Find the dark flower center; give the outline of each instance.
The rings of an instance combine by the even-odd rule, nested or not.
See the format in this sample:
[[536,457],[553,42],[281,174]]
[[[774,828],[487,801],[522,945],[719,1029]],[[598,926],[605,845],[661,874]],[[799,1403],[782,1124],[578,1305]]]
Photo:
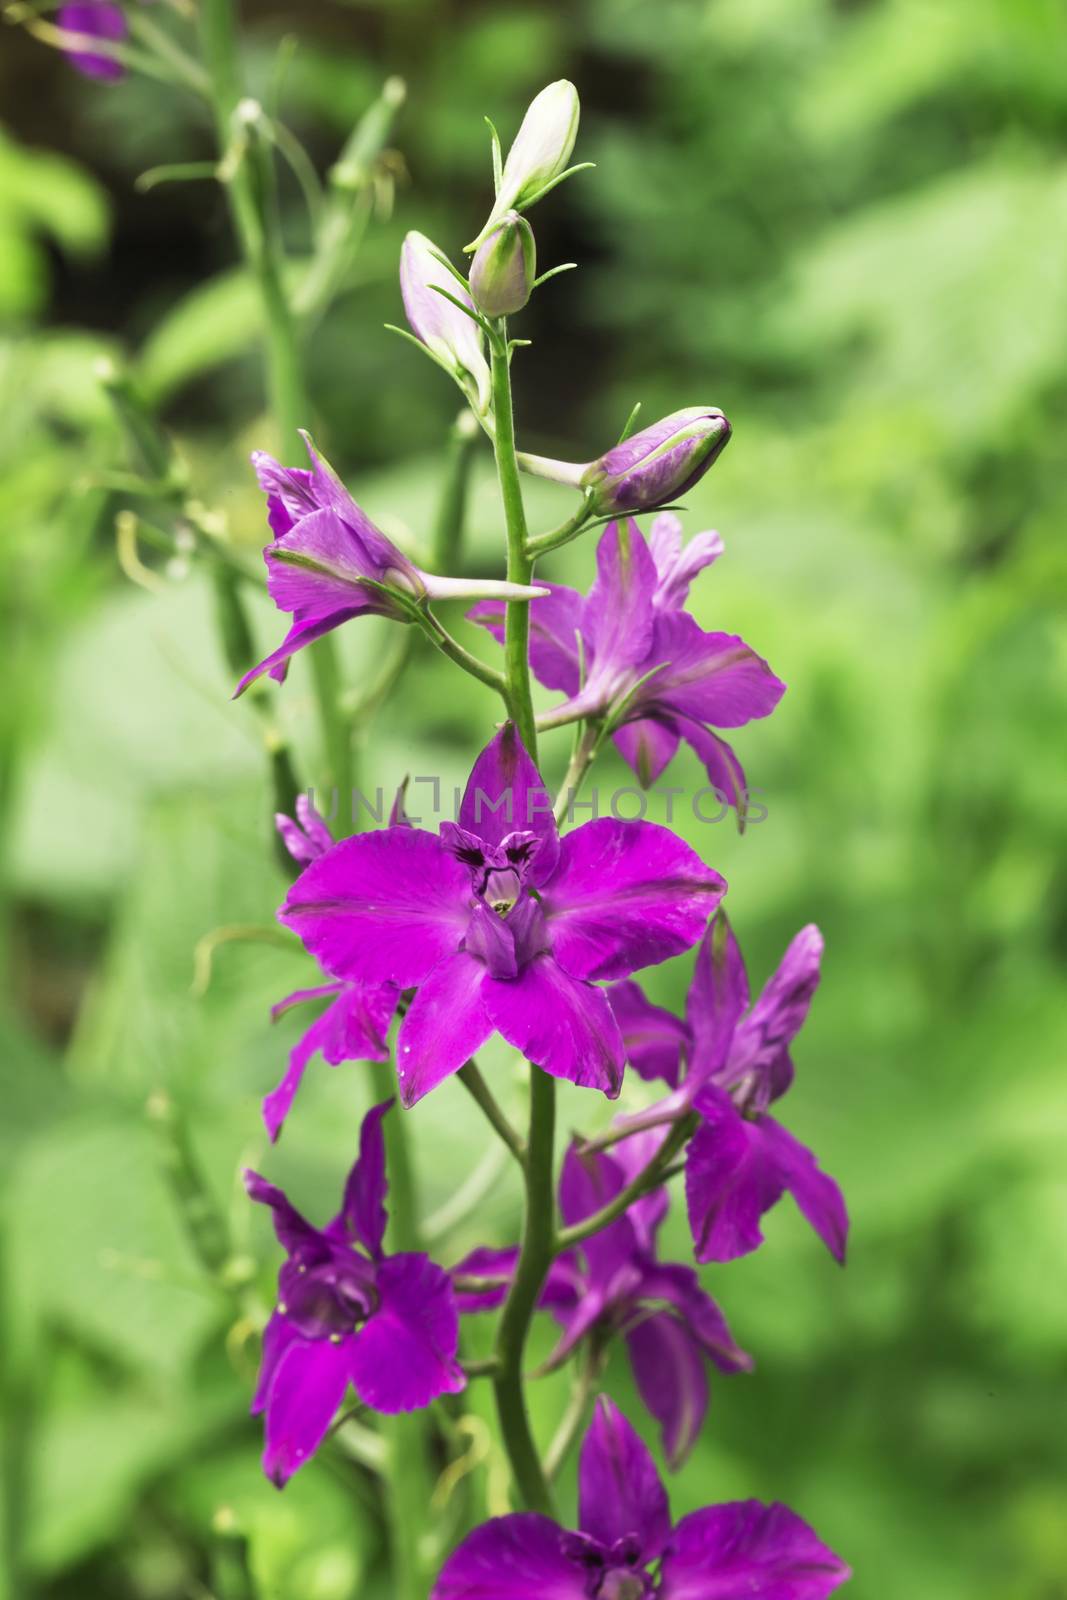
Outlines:
[[279,1280],[279,1311],[305,1335],[314,1338],[336,1337],[352,1332],[373,1313],[378,1303],[372,1264],[342,1243],[329,1247],[313,1260],[292,1257],[282,1268]]

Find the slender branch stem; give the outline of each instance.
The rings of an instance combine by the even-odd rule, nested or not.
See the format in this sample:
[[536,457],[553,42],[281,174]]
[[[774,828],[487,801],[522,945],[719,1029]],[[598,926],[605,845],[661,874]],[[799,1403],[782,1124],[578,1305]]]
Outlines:
[[527,1154],[526,1145],[501,1108],[492,1093],[475,1060],[471,1058],[459,1072],[458,1078],[478,1105],[493,1128],[521,1166],[525,1167]]
[[[491,373],[495,424],[494,451],[507,531],[507,579],[513,583],[530,584],[534,562],[527,552],[527,529],[519,468],[516,455],[508,347],[505,320],[498,319],[491,342]],[[536,738],[528,657],[529,631],[529,601],[514,601],[507,604],[504,651],[507,703],[518,732],[531,758],[536,761]]]
[[611,1224],[637,1200],[664,1181],[668,1168],[672,1173],[680,1169],[672,1165],[673,1159],[694,1131],[697,1119],[691,1114],[677,1122],[657,1153],[634,1179],[607,1204],[578,1223],[562,1230],[555,1239],[557,1253],[574,1247]]
[[565,820],[573,821],[570,813],[585,776],[597,756],[603,736],[602,724],[590,721],[586,725],[575,747],[565,776],[554,806],[554,816],[558,828]]
[[465,523],[473,450],[478,437],[477,421],[466,407],[458,416],[449,432],[445,470],[434,529],[432,556],[432,571],[444,575],[457,575],[460,569],[462,533]]
[[590,503],[586,500],[576,513],[557,528],[546,533],[529,539],[527,543],[527,552],[535,559],[565,545],[589,528],[601,526],[615,519],[617,512],[607,516],[593,517]]
[[555,1251],[553,1179],[554,1175],[555,1081],[538,1067],[532,1065],[530,1087],[530,1124],[526,1170],[526,1203],[522,1238],[515,1276],[500,1319],[494,1351],[500,1367],[494,1379],[494,1393],[502,1437],[519,1494],[528,1509],[552,1516],[553,1496],[531,1433],[523,1382],[523,1358],[529,1324]]
[[599,1354],[590,1342],[575,1376],[569,1401],[545,1457],[545,1471],[550,1481],[555,1479],[583,1428],[602,1364]]
[[453,637],[432,613],[422,610],[417,620],[426,635],[439,650],[463,670],[506,698],[506,682],[504,674],[472,654]]

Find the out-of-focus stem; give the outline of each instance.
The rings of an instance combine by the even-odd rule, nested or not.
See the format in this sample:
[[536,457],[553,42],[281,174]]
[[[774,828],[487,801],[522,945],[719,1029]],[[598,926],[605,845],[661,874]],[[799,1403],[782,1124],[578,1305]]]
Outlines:
[[495,1131],[520,1164],[524,1166],[526,1159],[526,1147],[524,1141],[505,1115],[488,1086],[475,1060],[471,1058],[459,1072],[458,1077],[480,1108]]
[[464,409],[457,418],[449,434],[445,468],[434,531],[431,568],[437,574],[457,576],[460,569],[462,536],[465,523],[472,461],[478,433],[478,423],[469,409]]

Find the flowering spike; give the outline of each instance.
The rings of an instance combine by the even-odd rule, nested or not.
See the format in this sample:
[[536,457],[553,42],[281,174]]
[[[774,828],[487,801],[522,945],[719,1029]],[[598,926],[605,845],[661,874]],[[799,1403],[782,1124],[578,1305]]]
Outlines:
[[530,224],[518,212],[512,211],[504,216],[478,249],[471,266],[470,287],[475,303],[487,316],[496,317],[511,315],[521,310],[528,302],[536,276],[536,244]]

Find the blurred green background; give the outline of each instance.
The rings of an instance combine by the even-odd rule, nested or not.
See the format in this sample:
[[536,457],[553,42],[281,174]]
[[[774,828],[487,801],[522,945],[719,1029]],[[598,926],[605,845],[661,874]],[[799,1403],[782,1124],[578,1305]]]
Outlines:
[[[837,1271],[787,1201],[756,1257],[703,1274],[759,1363],[754,1377],[717,1380],[706,1435],[673,1489],[675,1510],[748,1493],[788,1500],[853,1564],[855,1600],[1065,1600],[1067,1276],[1064,714],[1067,365],[1067,84],[1059,0],[575,0],[570,4],[305,4],[246,6],[248,81],[265,94],[281,38],[298,30],[281,105],[323,171],[388,73],[408,82],[384,189],[351,285],[307,348],[317,437],[362,503],[393,534],[425,548],[456,396],[446,380],[381,326],[401,319],[395,269],[403,230],[417,226],[456,254],[488,209],[487,112],[508,140],[532,91],[565,74],[583,95],[579,157],[598,162],[533,213],[542,264],[581,263],[537,294],[514,371],[525,447],[584,459],[610,444],[636,399],[647,416],[696,401],[721,405],[736,426],[733,446],[690,498],[686,528],[719,527],[728,551],[693,597],[701,624],[743,632],[790,686],[779,712],[736,740],[769,815],[745,835],[687,820],[688,835],[731,882],[730,909],[757,984],[803,921],[819,921],[829,949],[785,1118],[844,1185],[854,1222],[850,1266]],[[257,1099],[278,1077],[299,1020],[268,1026],[268,1004],[309,977],[301,955],[266,943],[226,943],[193,988],[196,943],[225,925],[269,925],[284,884],[267,842],[270,798],[255,715],[231,702],[203,570],[143,553],[151,588],[130,582],[115,556],[116,495],[93,482],[127,458],[93,370],[101,354],[129,359],[175,437],[197,494],[254,553],[265,529],[246,454],[274,439],[263,406],[254,314],[237,279],[224,194],[211,182],[133,190],[144,168],[212,154],[197,102],[143,79],[101,89],[13,27],[0,50],[0,467],[3,483],[5,693],[0,708],[6,983],[1,1017],[2,1598],[346,1600],[390,1594],[376,1494],[342,1444],[278,1495],[258,1476],[258,1430],[245,1413],[276,1250],[237,1190],[240,1164],[262,1162],[314,1216],[330,1214],[372,1089],[365,1067],[313,1068],[278,1152],[266,1152]],[[390,789],[407,770],[460,782],[497,713],[489,693],[420,656],[362,747],[364,787]],[[487,1133],[454,1085],[411,1112],[423,1209],[431,1214],[476,1163]],[[502,536],[488,460],[479,455],[468,540],[471,563],[499,571]],[[299,663],[279,703],[307,779],[319,770],[307,669]],[[450,1237],[442,1254],[514,1235],[518,1199],[505,1180],[499,1198]],[[259,1276],[231,1292],[208,1281],[193,1247],[209,1225]],[[392,636],[371,621],[343,640],[353,683],[366,680]],[[589,584],[592,538],[551,559],[549,575]],[[549,528],[570,510],[564,491],[534,486],[533,525]],[[602,1122],[604,1107],[574,1090],[561,1097],[563,1127]],[[684,959],[649,976],[656,997],[680,1002],[690,966]],[[547,1437],[565,1397],[558,1380],[537,1390],[537,1426]],[[186,1137],[218,1218],[187,1188]],[[503,1054],[486,1068],[514,1104],[519,1083]],[[264,650],[282,631],[265,601],[255,615]],[[301,249],[299,195],[284,182],[288,230]],[[669,1235],[684,1260],[688,1241],[677,1200]],[[544,764],[558,778],[567,735],[555,736]],[[669,781],[703,781],[686,756]],[[177,1122],[145,1114],[165,1093]]]

